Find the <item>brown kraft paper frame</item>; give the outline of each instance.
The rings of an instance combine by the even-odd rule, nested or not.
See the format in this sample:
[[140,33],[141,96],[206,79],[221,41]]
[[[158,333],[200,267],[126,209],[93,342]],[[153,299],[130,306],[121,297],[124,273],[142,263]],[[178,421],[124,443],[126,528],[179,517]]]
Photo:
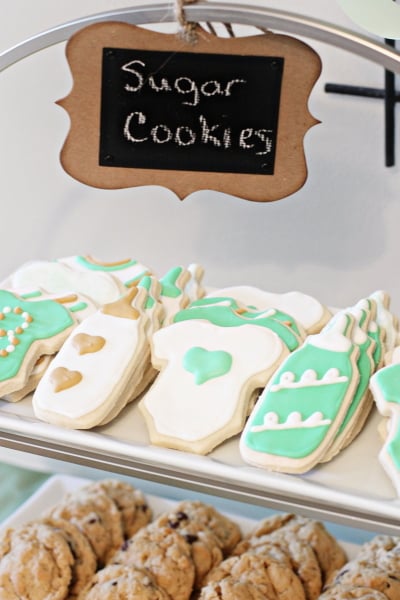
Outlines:
[[[69,95],[56,103],[67,111],[71,120],[71,126],[61,152],[61,163],[65,171],[77,180],[87,185],[104,189],[117,189],[147,185],[159,185],[172,189],[181,199],[198,190],[210,189],[252,201],[271,201],[283,198],[299,190],[306,183],[307,169],[303,145],[303,140],[307,130],[319,122],[308,111],[308,99],[321,71],[321,62],[317,53],[306,44],[294,38],[269,32],[259,35],[235,38],[219,38],[198,27],[196,44],[189,44],[177,35],[160,33],[121,22],[107,22],[89,26],[74,34],[67,43],[66,54],[73,78],[73,86]],[[274,174],[269,175],[135,168],[99,166],[102,61],[103,48],[154,50],[173,52],[184,52],[283,57],[284,61],[280,99]]]

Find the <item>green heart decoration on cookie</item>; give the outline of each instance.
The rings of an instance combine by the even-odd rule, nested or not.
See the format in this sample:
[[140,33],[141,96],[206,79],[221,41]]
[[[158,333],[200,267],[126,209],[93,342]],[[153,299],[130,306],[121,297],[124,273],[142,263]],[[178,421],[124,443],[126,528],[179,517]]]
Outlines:
[[183,368],[194,375],[196,384],[200,385],[211,379],[213,379],[224,375],[230,371],[232,364],[232,356],[227,352],[220,350],[214,351],[210,351],[201,347],[193,347],[187,351],[183,359]]

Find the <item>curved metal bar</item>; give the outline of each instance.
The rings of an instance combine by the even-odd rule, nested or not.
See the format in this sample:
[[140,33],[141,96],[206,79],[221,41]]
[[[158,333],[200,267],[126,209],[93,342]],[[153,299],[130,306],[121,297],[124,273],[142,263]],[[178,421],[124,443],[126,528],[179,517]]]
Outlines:
[[[233,5],[228,3],[212,3],[189,4],[184,10],[189,21],[200,22],[210,21],[246,25],[274,30],[305,37],[319,41],[347,51],[381,65],[388,70],[400,73],[400,55],[395,49],[389,48],[383,43],[375,41],[370,38],[332,24],[301,15],[262,7]],[[36,52],[67,39],[74,33],[85,26],[103,21],[121,21],[139,25],[174,21],[175,17],[171,4],[164,3],[147,6],[139,6],[131,8],[99,13],[74,20],[44,31],[30,38],[0,54],[0,72],[20,60]]]

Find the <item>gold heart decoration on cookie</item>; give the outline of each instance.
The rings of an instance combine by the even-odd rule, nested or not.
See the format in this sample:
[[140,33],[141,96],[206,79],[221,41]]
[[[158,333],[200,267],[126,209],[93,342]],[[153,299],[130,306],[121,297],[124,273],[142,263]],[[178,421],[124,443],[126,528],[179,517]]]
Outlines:
[[90,353],[94,353],[100,351],[103,347],[107,341],[103,337],[99,336],[94,336],[84,333],[79,333],[73,337],[72,342],[73,346],[77,349],[79,354],[82,355]]
[[50,380],[53,385],[54,392],[59,392],[65,390],[74,386],[78,384],[82,379],[82,374],[77,371],[71,371],[64,367],[58,367],[53,370],[50,376]]

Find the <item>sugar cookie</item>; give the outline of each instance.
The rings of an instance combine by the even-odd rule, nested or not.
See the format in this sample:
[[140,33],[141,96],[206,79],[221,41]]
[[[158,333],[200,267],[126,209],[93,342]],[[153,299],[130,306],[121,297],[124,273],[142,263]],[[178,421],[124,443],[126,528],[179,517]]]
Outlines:
[[196,308],[190,308],[177,313],[172,324],[154,333],[152,344],[152,361],[154,366],[161,371],[153,384],[140,401],[139,408],[145,418],[152,443],[196,453],[205,454],[228,438],[242,430],[248,411],[248,404],[255,389],[264,386],[279,363],[289,352],[287,346],[273,329],[285,331],[288,340],[295,343],[296,339],[289,328],[271,319],[247,319],[225,306]]
[[48,422],[70,428],[87,429],[108,422],[119,413],[134,394],[136,386],[140,384],[145,369],[150,357],[150,348],[146,332],[148,317],[144,309],[147,293],[144,288],[131,288],[122,298],[115,302],[105,305],[93,315],[82,322],[65,342],[35,390],[32,401],[36,417]]
[[117,300],[126,290],[125,286],[116,278],[108,272],[98,271],[78,271],[63,263],[47,261],[32,261],[21,266],[11,275],[3,287],[9,287],[13,289],[29,288],[32,289],[42,288],[51,293],[63,293],[68,290],[86,295],[100,305]]
[[138,261],[134,259],[126,259],[110,262],[103,262],[89,255],[77,255],[58,259],[58,262],[78,271],[84,271],[101,272],[110,274],[121,282],[127,288],[137,284],[143,276],[151,274],[151,269],[142,264]]
[[[248,420],[240,440],[240,451],[243,458],[248,463],[272,470],[294,473],[305,473],[320,461],[336,434],[350,405],[359,380],[359,376],[356,362],[360,351],[352,340],[352,331],[355,319],[350,315],[344,313],[333,320],[331,327],[324,329],[320,334],[309,336],[303,346],[288,356],[276,372],[266,388],[260,396]],[[320,404],[323,397],[323,408]]]
[[244,304],[257,310],[264,310],[268,308],[273,308],[278,309],[291,315],[302,325],[308,334],[319,332],[321,328],[325,325],[332,315],[327,307],[311,296],[300,292],[294,291],[281,294],[267,292],[256,287],[242,285],[219,289],[206,295],[209,297],[216,296],[225,296],[232,297]]
[[22,389],[27,383],[34,366],[42,355],[49,354],[57,352],[69,334],[76,326],[76,322],[71,313],[59,303],[52,300],[42,300],[35,302],[26,301],[9,291],[0,290],[0,393],[2,397]]

